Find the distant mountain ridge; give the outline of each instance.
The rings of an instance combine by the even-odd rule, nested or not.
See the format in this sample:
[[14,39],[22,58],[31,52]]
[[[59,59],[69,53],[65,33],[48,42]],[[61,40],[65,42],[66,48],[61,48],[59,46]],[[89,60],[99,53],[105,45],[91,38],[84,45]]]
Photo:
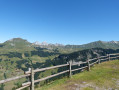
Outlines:
[[37,41],[33,43],[35,45],[46,46],[50,45],[49,46],[51,45],[58,46],[65,46],[62,44],[56,43],[54,44],[45,42],[45,41],[40,43],[40,42]]
[[12,38],[14,39],[7,40],[7,41],[2,44],[4,44],[4,48],[14,48],[18,49],[29,48],[31,47],[31,43],[26,40],[25,40],[21,38]]
[[26,40],[25,40],[21,38],[14,38],[10,40],[8,40],[5,42],[0,44],[0,47],[7,48],[20,48],[18,49],[29,48],[36,47],[37,46],[38,47],[52,49],[63,49],[61,50],[66,49],[64,50],[69,49],[75,50],[73,49],[77,50],[81,50],[94,48],[98,48],[111,49],[119,49],[119,41],[97,41],[86,44],[80,45],[66,45],[55,43],[57,44],[55,44],[44,42],[41,43],[37,41],[38,42],[31,43]]
[[38,46],[47,48],[55,46],[54,47],[66,48],[69,49],[69,48],[72,49],[70,48],[75,49],[82,49],[80,50],[85,49],[98,48],[111,49],[119,49],[119,41],[94,41],[96,42],[87,43],[89,44],[77,45],[68,45],[56,44],[58,43],[54,44],[50,44],[46,42],[41,42],[43,43],[36,42],[32,44],[37,45],[38,45]]

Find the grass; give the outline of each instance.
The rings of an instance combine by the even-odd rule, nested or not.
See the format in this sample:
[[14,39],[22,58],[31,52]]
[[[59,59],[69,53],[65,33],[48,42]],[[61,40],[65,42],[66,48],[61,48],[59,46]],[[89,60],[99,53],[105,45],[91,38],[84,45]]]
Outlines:
[[40,89],[35,89],[38,90],[72,90],[78,88],[80,88],[80,90],[95,90],[97,87],[99,90],[110,89],[108,88],[115,89],[119,90],[119,60],[115,60],[113,61],[103,62],[103,63],[95,65],[94,67],[91,67],[91,71],[87,72],[89,71],[85,71],[83,72],[72,76],[72,78],[65,78],[58,80],[55,81],[39,88]]

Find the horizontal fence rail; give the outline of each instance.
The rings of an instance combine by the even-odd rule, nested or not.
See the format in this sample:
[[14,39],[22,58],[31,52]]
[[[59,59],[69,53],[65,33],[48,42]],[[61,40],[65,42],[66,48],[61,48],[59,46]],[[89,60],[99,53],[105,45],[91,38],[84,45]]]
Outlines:
[[23,75],[11,78],[3,80],[0,80],[0,84],[8,82],[22,78],[24,78],[30,76],[30,74],[26,74],[28,75]]
[[[62,64],[64,65],[59,65],[50,67],[39,69],[34,70],[34,73],[43,71],[53,69],[61,67],[68,66],[70,64]],[[28,71],[26,72],[24,73],[26,74],[30,74],[32,72]]]
[[[119,53],[114,53],[112,54],[108,54],[105,56],[98,56],[97,58],[89,59],[85,62],[75,62],[75,63],[71,61],[70,61],[66,64],[59,65],[55,66],[49,67],[38,69],[33,70],[33,68],[29,68],[29,70],[24,73],[24,75],[19,76],[3,80],[0,80],[0,84],[1,84],[15,80],[22,78],[29,77],[30,77],[30,81],[22,84],[22,87],[21,87],[15,90],[21,90],[27,87],[30,87],[30,90],[34,90],[34,84],[40,82],[54,77],[65,73],[69,73],[69,77],[73,76],[72,75],[72,72],[80,70],[82,70],[82,71],[87,68],[88,71],[90,71],[90,66],[92,66],[97,63],[100,64],[102,60],[103,61],[109,60],[107,61],[109,61],[113,59],[119,59]],[[55,74],[45,77],[40,79],[34,80],[34,75],[35,73],[44,71],[58,68],[63,67],[67,67],[65,66],[69,67],[69,69],[61,72],[59,72]],[[72,70],[72,66],[80,66],[83,65],[85,66],[79,68],[73,69]]]

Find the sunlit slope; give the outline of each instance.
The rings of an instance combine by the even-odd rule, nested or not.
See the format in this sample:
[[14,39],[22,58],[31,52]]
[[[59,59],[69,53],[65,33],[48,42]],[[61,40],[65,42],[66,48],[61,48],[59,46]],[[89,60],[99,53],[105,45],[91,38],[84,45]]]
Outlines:
[[71,79],[67,78],[65,78],[58,80],[55,81],[36,90],[80,90],[78,89],[83,90],[119,90],[119,60],[114,60],[116,61],[110,61],[101,63],[101,64],[96,65],[90,69],[92,70],[90,71],[85,71],[81,73],[74,75],[73,75]]

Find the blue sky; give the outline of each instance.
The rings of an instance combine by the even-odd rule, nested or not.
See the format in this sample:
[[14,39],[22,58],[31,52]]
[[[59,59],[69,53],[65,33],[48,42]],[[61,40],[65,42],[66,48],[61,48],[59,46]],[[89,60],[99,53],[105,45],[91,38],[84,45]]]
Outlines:
[[39,41],[40,42],[45,41],[51,43],[72,44],[83,44],[99,40],[106,41],[114,40],[119,41],[119,0],[0,0],[0,43],[1,43],[12,38],[21,37],[21,38],[26,39],[31,42]]

